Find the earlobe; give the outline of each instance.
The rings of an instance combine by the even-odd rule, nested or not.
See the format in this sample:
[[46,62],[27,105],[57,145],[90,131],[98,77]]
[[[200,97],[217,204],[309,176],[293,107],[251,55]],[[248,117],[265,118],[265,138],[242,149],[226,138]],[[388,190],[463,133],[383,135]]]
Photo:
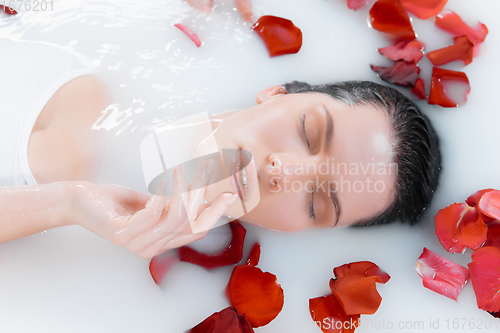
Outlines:
[[274,97],[279,95],[283,95],[288,93],[286,89],[283,86],[279,85],[280,86],[273,86],[261,91],[257,94],[256,99],[257,103],[260,104],[264,102],[266,102]]

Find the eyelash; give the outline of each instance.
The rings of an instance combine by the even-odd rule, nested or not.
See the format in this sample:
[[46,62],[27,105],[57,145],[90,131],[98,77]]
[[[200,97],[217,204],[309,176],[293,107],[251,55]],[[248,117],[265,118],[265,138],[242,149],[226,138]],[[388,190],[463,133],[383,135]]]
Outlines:
[[308,150],[310,147],[309,140],[308,142],[305,130],[305,115],[302,115],[300,119],[300,124],[301,122],[303,136],[307,145]]
[[315,218],[315,216],[313,206],[313,194],[314,188],[312,192],[311,190],[311,199],[309,205],[309,212],[310,218],[316,219]]

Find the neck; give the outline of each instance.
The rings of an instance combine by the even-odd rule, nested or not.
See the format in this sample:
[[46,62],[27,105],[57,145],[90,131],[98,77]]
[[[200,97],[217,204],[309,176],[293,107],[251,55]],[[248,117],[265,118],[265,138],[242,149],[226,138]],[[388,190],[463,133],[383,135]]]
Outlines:
[[215,131],[222,122],[227,119],[231,117],[239,111],[237,110],[233,110],[231,111],[227,111],[223,112],[210,116],[210,122],[213,130]]

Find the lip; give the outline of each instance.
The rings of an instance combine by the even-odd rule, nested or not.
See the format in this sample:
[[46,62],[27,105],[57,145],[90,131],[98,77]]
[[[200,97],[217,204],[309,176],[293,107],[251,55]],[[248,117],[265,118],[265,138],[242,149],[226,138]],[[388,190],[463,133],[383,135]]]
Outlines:
[[[232,183],[234,192],[238,193],[241,199],[246,202],[250,199],[254,189],[255,185],[256,175],[255,170],[251,162],[248,158],[247,154],[242,154],[242,149],[240,148],[237,154],[234,155],[234,159],[231,166],[231,174],[236,175],[236,179],[238,183],[237,187],[233,179]],[[246,170],[247,176],[247,188],[244,187],[241,178],[241,171],[243,164]]]

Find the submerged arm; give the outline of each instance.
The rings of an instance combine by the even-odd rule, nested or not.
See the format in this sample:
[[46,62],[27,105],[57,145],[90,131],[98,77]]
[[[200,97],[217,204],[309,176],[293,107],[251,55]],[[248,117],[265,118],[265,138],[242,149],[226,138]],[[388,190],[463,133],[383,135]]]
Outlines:
[[41,231],[69,224],[65,217],[67,206],[68,193],[71,186],[71,182],[56,182],[42,185],[0,188],[0,242],[3,242],[31,235]]
[[[158,183],[153,196],[148,196],[139,191],[112,184],[101,184],[79,181],[58,182],[32,186],[0,188],[0,243],[30,235],[44,230],[67,225],[79,225],[100,236],[146,259],[173,248],[179,247],[203,238],[236,199],[238,195],[231,193],[222,193],[209,206],[201,203],[207,185],[210,172],[207,163],[198,165],[193,181],[197,190],[190,190],[187,200],[187,210],[179,193],[186,193],[187,185],[184,174],[176,168],[174,192],[169,200],[166,199],[165,183]],[[193,233],[192,228],[205,231]]]

